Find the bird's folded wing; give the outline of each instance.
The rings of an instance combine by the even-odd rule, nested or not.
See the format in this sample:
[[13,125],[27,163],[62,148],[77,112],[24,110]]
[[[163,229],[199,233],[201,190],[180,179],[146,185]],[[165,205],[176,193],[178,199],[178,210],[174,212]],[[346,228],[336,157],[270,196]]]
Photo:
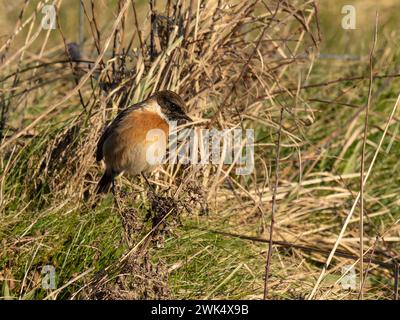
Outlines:
[[112,122],[104,131],[99,140],[97,144],[96,157],[96,161],[99,161],[98,162],[102,160],[104,155],[103,152],[103,147],[105,142],[110,135],[116,129],[117,129],[122,120],[131,112],[141,107],[143,103],[138,103],[131,106],[120,112]]

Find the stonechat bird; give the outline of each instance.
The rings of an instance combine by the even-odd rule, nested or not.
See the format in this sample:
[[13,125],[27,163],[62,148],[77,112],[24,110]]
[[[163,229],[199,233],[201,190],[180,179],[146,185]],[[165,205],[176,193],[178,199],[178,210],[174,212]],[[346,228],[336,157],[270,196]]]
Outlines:
[[[166,90],[157,92],[149,98],[141,102],[131,106],[120,112],[106,129],[100,138],[97,145],[96,160],[99,161],[104,160],[106,168],[103,176],[97,186],[97,193],[107,193],[114,184],[114,178],[121,173],[126,173],[133,176],[148,173],[154,170],[159,164],[149,160],[149,156],[156,143],[158,147],[161,145],[163,150],[157,151],[165,154],[166,150],[170,126],[174,120],[179,124],[187,121],[192,122],[191,118],[184,111],[186,108],[183,99],[177,94],[171,91]],[[148,139],[152,132],[161,132],[162,134],[155,139]],[[164,140],[161,144],[156,140],[159,138]]]

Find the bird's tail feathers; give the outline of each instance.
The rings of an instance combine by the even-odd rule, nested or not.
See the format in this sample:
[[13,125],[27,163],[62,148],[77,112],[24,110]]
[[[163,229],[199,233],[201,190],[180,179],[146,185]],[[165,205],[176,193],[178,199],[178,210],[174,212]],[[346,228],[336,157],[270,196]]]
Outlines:
[[98,183],[97,188],[97,194],[99,194],[108,193],[114,180],[115,175],[112,171],[106,170],[104,174]]

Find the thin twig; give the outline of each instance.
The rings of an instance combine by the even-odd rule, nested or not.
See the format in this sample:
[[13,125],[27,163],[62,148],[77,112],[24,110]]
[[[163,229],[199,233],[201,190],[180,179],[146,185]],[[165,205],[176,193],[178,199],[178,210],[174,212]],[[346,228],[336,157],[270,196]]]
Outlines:
[[272,257],[273,237],[273,233],[275,220],[276,206],[276,200],[277,190],[279,182],[279,171],[280,155],[281,139],[283,116],[284,109],[281,105],[280,114],[278,134],[276,145],[275,171],[275,178],[272,197],[272,204],[271,219],[269,236],[269,240],[268,251],[265,269],[264,293],[264,299],[266,299],[268,295],[268,283],[270,270],[270,266]]
[[370,78],[369,85],[367,106],[366,106],[363,138],[362,149],[361,161],[360,178],[360,209],[359,230],[359,234],[360,242],[359,246],[360,262],[360,299],[363,300],[364,267],[363,261],[364,249],[363,245],[364,223],[364,184],[363,180],[365,168],[365,159],[366,143],[368,131],[368,125],[369,113],[372,97],[373,73],[373,56],[377,41],[378,21],[378,13],[376,13],[375,26],[375,30],[372,49],[371,50],[369,58]]
[[[379,236],[377,236],[375,241],[374,242],[368,263],[365,273],[361,278],[360,282],[361,288],[359,294],[358,299],[362,299],[362,295],[363,291],[369,272],[372,261],[372,258],[375,252],[377,244],[378,244]],[[360,257],[362,257],[362,260],[364,260],[364,254]]]
[[396,263],[394,269],[394,300],[398,300],[399,298],[399,289],[398,291],[399,283],[399,264],[396,260]]

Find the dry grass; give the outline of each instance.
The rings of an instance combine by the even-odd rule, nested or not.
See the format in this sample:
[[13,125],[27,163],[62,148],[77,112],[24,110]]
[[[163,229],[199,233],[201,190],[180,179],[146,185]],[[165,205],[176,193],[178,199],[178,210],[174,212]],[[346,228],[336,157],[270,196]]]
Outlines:
[[[133,1],[113,1],[112,11],[103,12],[98,1],[82,1],[87,36],[77,52],[70,43],[77,35],[67,27],[64,1],[56,1],[60,13],[56,30],[47,31],[40,28],[41,3],[18,7],[20,18],[0,43],[1,140],[0,179],[0,276],[3,297],[49,299],[91,298],[104,299],[189,298],[262,299],[268,242],[272,230],[267,288],[269,297],[279,299],[357,299],[360,292],[344,290],[340,287],[341,267],[359,262],[359,231],[363,226],[365,284],[364,299],[391,299],[394,294],[394,272],[399,254],[399,149],[397,99],[398,70],[385,62],[399,60],[399,52],[394,46],[393,35],[378,28],[378,40],[372,72],[371,96],[368,92],[370,64],[362,59],[330,62],[316,57],[330,49],[321,35],[324,23],[318,18],[323,5],[308,1],[202,1],[180,0],[154,6]],[[123,177],[119,179],[117,195],[98,200],[92,193],[102,171],[94,158],[95,145],[104,127],[119,111],[161,89],[173,90],[183,95],[196,127],[224,129],[238,127],[255,129],[255,170],[251,176],[235,176],[233,166],[213,166],[166,165],[150,178],[157,192],[147,191],[144,182]],[[40,285],[40,267],[49,264],[56,267],[58,289],[46,292]],[[356,208],[360,184],[361,160],[368,169],[369,180],[362,192],[365,219],[361,225]],[[364,122],[361,116],[369,104],[369,125],[363,136]],[[272,211],[275,223],[270,229]]]

